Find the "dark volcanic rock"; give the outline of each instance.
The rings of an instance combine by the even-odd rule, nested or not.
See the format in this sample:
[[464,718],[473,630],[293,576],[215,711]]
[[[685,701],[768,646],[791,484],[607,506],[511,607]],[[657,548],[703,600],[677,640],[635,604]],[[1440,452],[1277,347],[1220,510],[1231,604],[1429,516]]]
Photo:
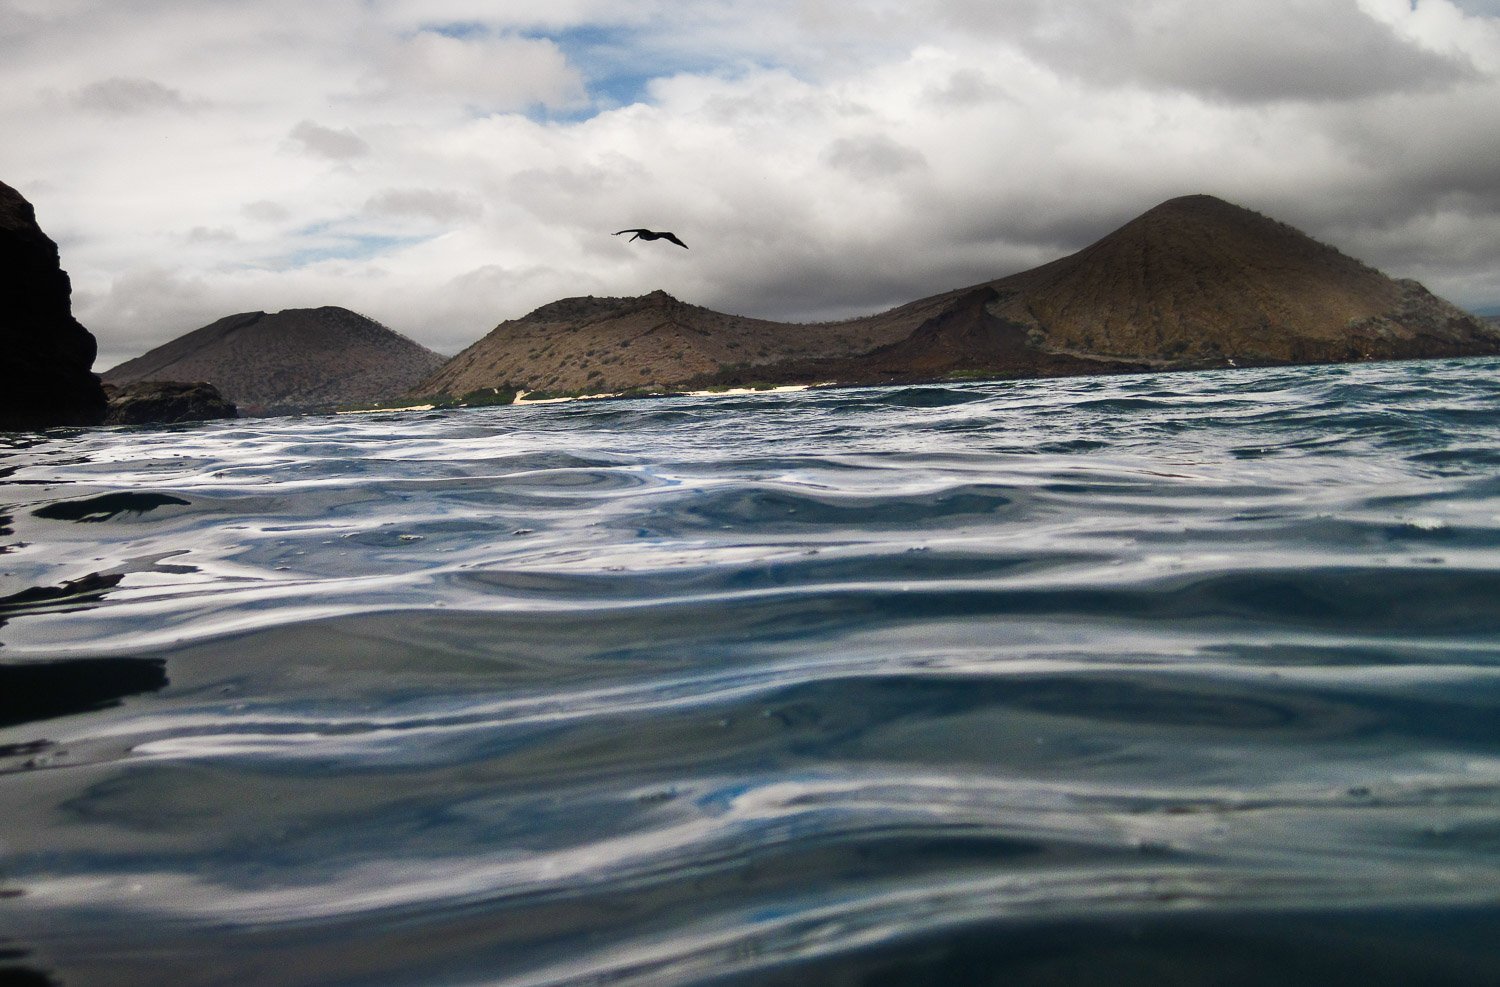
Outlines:
[[235,405],[226,401],[214,385],[204,382],[191,383],[160,381],[142,381],[119,386],[110,384],[105,386],[109,401],[106,424],[119,425],[160,424],[234,418],[239,416]]
[[71,315],[71,282],[60,266],[57,247],[37,225],[33,207],[14,189],[0,182],[0,369],[0,429],[22,429],[66,425],[87,425],[101,423],[105,414],[105,397],[98,378],[90,371],[97,351],[95,338]]
[[106,383],[121,384],[149,380],[200,380],[210,382],[244,414],[269,414],[326,409],[346,404],[380,401],[401,395],[444,362],[443,357],[363,315],[338,307],[291,309],[272,314],[253,312],[230,316],[178,338],[105,372]]

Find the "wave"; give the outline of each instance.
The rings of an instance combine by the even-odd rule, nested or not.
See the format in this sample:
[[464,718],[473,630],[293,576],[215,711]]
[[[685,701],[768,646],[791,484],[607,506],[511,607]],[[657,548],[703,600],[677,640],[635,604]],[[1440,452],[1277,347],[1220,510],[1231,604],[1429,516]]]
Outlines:
[[1466,983],[1500,970],[1494,895],[1499,834],[1500,582],[1493,448],[1500,447],[1500,389],[1488,359],[606,402],[391,416],[232,421],[187,428],[64,432],[0,448],[0,796],[9,808],[0,877],[0,977],[87,983],[855,983],[1346,979]]

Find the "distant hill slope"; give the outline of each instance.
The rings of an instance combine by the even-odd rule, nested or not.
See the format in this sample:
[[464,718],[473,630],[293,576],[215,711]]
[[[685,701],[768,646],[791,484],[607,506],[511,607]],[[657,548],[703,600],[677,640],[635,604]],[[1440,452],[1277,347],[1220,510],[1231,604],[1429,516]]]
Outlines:
[[1499,340],[1477,320],[1410,281],[1396,281],[1289,226],[1210,196],[1198,195],[1168,200],[1082,251],[1036,269],[990,283],[1000,297],[992,312],[1041,336],[1041,346],[1052,351],[1162,363],[1193,362],[1281,363],[1460,355],[1495,351]]
[[772,366],[865,351],[906,337],[942,304],[918,303],[878,316],[848,322],[811,325],[788,324],[724,314],[680,301],[660,290],[644,296],[621,298],[578,297],[552,302],[519,319],[506,321],[419,384],[413,393],[458,395],[511,382],[532,390],[615,392],[637,387],[675,385],[691,379],[712,377],[735,365]]
[[556,302],[500,326],[418,385],[418,392],[458,394],[503,384],[546,390],[618,391],[641,385],[687,386],[717,383],[916,380],[958,375],[1030,377],[1133,370],[1471,355],[1500,352],[1500,330],[1435,297],[1415,282],[1392,279],[1291,227],[1209,195],[1170,199],[1080,252],[1028,271],[913,302],[878,315],[835,323],[796,325],[731,316],[681,302],[659,291],[639,298],[576,298]]
[[313,409],[345,404],[383,400],[401,395],[444,362],[443,357],[365,316],[336,306],[312,309],[289,309],[273,314],[254,312],[230,316],[171,341],[107,371],[103,376],[106,383],[121,384],[146,380],[205,381],[213,384],[246,414]]

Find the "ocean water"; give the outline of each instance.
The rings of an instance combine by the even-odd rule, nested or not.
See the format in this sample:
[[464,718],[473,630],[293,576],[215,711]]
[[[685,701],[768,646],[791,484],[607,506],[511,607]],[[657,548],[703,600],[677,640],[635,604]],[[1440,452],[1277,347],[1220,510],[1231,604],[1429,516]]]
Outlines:
[[0,981],[9,984],[1180,984],[1500,983],[1500,360],[1469,360],[747,395],[89,430],[0,438],[0,945]]

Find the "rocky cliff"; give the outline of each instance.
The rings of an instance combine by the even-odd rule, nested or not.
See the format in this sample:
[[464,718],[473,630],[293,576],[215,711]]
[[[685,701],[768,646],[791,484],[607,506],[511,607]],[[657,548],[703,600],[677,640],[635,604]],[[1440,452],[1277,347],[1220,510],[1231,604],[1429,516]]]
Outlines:
[[0,430],[96,424],[104,419],[106,400],[98,378],[90,371],[97,350],[94,338],[71,314],[71,285],[67,274],[61,269],[57,247],[38,226],[32,205],[12,187],[0,182],[0,355]]
[[272,314],[257,312],[232,315],[178,338],[107,371],[103,380],[114,385],[141,381],[208,381],[244,414],[269,414],[323,409],[345,404],[379,401],[401,395],[443,363],[445,358],[368,318],[340,307],[291,309]]

